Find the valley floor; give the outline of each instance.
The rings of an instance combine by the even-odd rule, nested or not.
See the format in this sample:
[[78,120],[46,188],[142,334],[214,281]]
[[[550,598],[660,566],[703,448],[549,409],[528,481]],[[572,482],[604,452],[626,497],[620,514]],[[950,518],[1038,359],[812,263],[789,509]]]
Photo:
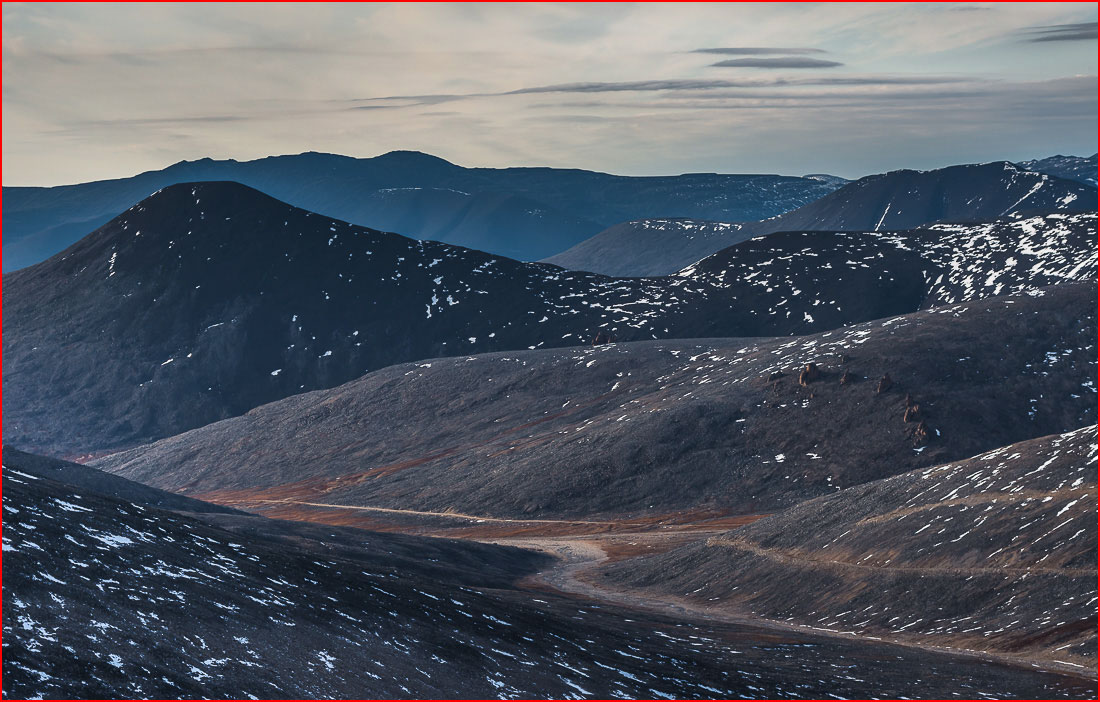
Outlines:
[[[286,499],[233,502],[230,506],[259,512],[271,518],[309,521],[415,535],[453,538],[524,548],[553,556],[553,564],[516,584],[521,591],[554,594],[638,612],[639,617],[655,616],[677,620],[688,626],[719,626],[723,624],[790,635],[821,636],[866,644],[868,657],[882,655],[877,651],[887,643],[935,655],[1063,674],[1087,686],[1095,686],[1098,671],[1084,659],[1078,662],[1036,655],[1017,655],[938,645],[922,635],[873,636],[853,631],[765,618],[743,608],[708,604],[652,589],[633,588],[608,578],[601,568],[607,564],[628,565],[632,559],[661,554],[677,548],[703,542],[768,515],[725,515],[703,512],[686,512],[632,519],[600,520],[512,519],[457,513],[340,505]],[[764,556],[780,560],[790,558],[782,553],[760,553]],[[837,567],[859,567],[833,560]],[[920,569],[897,568],[908,572]]]

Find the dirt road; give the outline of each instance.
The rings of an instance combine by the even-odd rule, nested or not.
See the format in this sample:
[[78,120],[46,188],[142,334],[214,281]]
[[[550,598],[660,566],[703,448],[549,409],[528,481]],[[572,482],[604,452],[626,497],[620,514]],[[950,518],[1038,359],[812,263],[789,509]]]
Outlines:
[[[699,622],[719,622],[787,633],[816,634],[866,642],[886,642],[927,650],[1095,678],[1097,671],[1046,660],[989,653],[969,649],[934,646],[914,635],[878,636],[764,619],[754,614],[662,593],[605,585],[598,571],[603,563],[656,554],[700,540],[713,539],[733,547],[739,542],[729,529],[756,520],[760,515],[692,520],[697,515],[682,514],[623,520],[590,520],[503,518],[447,511],[435,512],[391,508],[342,505],[293,499],[252,499],[233,505],[263,512],[269,516],[359,526],[366,528],[471,540],[542,551],[556,558],[552,566],[519,582],[521,589],[553,592],[633,609]],[[338,515],[361,515],[365,522],[347,521]],[[759,554],[777,558],[791,558],[791,554],[770,552]],[[816,566],[839,567],[849,565],[823,562]],[[311,511],[307,513],[277,511],[290,509]]]
[[612,559],[630,558],[646,552],[658,553],[691,541],[709,539],[721,530],[700,530],[692,532],[663,533],[645,532],[563,537],[531,537],[484,539],[485,542],[537,550],[556,557],[554,565],[520,582],[520,587],[536,590],[546,589],[620,606],[696,621],[727,623],[788,632],[810,633],[866,642],[885,642],[924,650],[1095,678],[1098,671],[1046,660],[931,645],[914,637],[879,637],[766,619],[752,614],[711,607],[675,597],[628,589],[604,587],[599,584],[598,566]]

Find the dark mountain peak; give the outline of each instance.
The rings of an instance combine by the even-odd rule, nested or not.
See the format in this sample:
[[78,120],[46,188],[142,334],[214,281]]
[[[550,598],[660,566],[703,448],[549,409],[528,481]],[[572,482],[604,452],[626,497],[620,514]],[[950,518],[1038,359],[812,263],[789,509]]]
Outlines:
[[173,234],[179,229],[200,234],[211,229],[208,225],[216,220],[226,222],[261,213],[288,212],[296,209],[258,190],[235,181],[196,181],[170,185],[154,192],[100,228],[96,234],[107,232],[115,239],[155,238],[163,234]]
[[1054,155],[1038,159],[1029,160],[1021,163],[1023,165],[1034,163],[1040,163],[1045,161],[1062,160],[1096,160],[1098,155],[1096,152],[1090,156],[1080,156],[1068,154],[1063,154],[1059,153]]
[[1032,174],[1038,176],[1044,180],[1048,179],[1050,176],[1027,167],[1022,164],[1018,164],[1007,161],[995,161],[993,162],[978,164],[969,164],[971,172],[976,171],[984,171],[994,174],[996,173],[1016,175],[1021,174]]
[[[206,165],[216,163],[217,161],[209,156],[196,159],[183,159],[170,165],[168,168],[178,168],[200,164]],[[145,172],[151,172],[150,170]]]
[[[297,157],[312,158],[336,159],[347,160],[357,160],[353,157],[329,152],[325,152],[310,150],[298,153]],[[275,158],[279,158],[281,156],[275,156]],[[285,155],[289,157],[290,155]]]
[[873,230],[906,229],[943,220],[989,221],[1021,211],[1044,212],[1089,210],[1096,207],[1096,190],[1081,183],[1027,170],[1006,160],[979,164],[964,164],[926,171],[904,169],[861,178],[800,209],[778,216],[771,221],[782,230],[815,229]]
[[[162,171],[146,171],[135,177],[144,180],[144,184],[147,188],[146,193],[164,182],[164,177],[167,176],[169,180],[203,180],[214,176],[223,169],[237,166],[240,162],[228,159],[220,160],[208,156],[191,161],[178,161]],[[114,183],[124,183],[125,179],[114,180]]]
[[296,154],[275,155],[252,161],[245,162],[246,165],[257,164],[275,165],[281,167],[287,166],[295,170],[309,168],[314,168],[323,170],[344,167],[352,167],[361,160],[353,157],[326,152],[307,151]]
[[[1017,170],[1010,162],[991,162],[984,164],[961,164],[935,169],[925,170],[905,168],[867,175],[849,182],[830,194],[836,198],[846,198],[864,191],[869,187],[883,189],[901,188],[902,184],[923,183],[935,183],[947,178],[963,176],[988,182],[998,183],[1002,180],[1004,171]],[[808,204],[805,209],[810,209],[817,202]]]
[[814,180],[839,187],[851,182],[849,179],[825,173],[812,173],[801,176],[806,179]]
[[396,179],[394,185],[424,186],[432,184],[438,179],[456,176],[466,169],[436,156],[417,151],[405,150],[397,150],[364,160],[374,166],[382,168],[390,178]]
[[419,178],[417,179],[456,175],[467,170],[462,167],[437,156],[414,150],[395,150],[377,156],[360,160],[375,167],[381,167],[391,174]]
[[[164,172],[172,174],[197,174],[209,172],[213,169],[224,166],[231,166],[241,163],[234,159],[216,159],[209,157],[204,157],[192,160],[185,159],[177,162],[164,169]],[[140,175],[149,176],[159,173],[158,171],[145,171]]]
[[206,197],[208,205],[225,204],[225,198],[239,197],[254,198],[287,207],[286,204],[254,188],[233,180],[214,180],[208,181],[181,182],[161,188],[133,206],[127,211],[143,211],[166,203],[180,201],[193,202],[196,206],[202,203],[193,201]]
[[1078,157],[1055,156],[1045,159],[1015,163],[1003,160],[980,163],[954,165],[930,170],[900,169],[879,174],[868,175],[851,183],[855,184],[907,179],[927,181],[948,180],[960,177],[979,178],[986,179],[990,182],[1002,181],[1023,176],[1037,180],[1047,180],[1053,177],[1061,179],[1070,178],[1065,174],[1051,171],[1049,167],[1061,161],[1083,162],[1089,160]]
[[982,163],[970,164],[962,164],[941,169],[946,171],[953,168],[964,169],[987,169],[991,171],[1003,170],[1006,171],[1016,171],[1027,170],[1022,168],[1017,164],[1004,160],[999,160]]
[[168,167],[170,168],[180,167],[192,164],[209,164],[215,162],[210,156],[197,159],[183,159],[172,164]]
[[124,285],[126,297],[135,293],[133,286],[147,286],[141,290],[203,290],[243,284],[242,290],[258,291],[267,272],[274,266],[285,270],[289,261],[295,261],[302,276],[326,259],[331,266],[333,259],[326,242],[347,234],[374,243],[382,240],[408,242],[406,238],[396,234],[385,234],[291,206],[247,185],[232,181],[203,181],[172,184],[154,192],[60,254],[28,270],[40,269],[42,275],[59,275],[73,282],[88,275],[115,290]]
[[851,182],[852,185],[869,182],[874,182],[891,179],[895,180],[905,178],[917,178],[930,180],[954,176],[965,173],[975,176],[996,177],[1005,172],[1025,172],[1026,170],[1013,163],[1006,161],[992,161],[992,162],[969,164],[960,164],[926,170],[906,168],[889,171],[882,173],[869,175]]
[[371,160],[380,161],[392,161],[410,164],[457,167],[455,164],[437,156],[423,152],[414,150],[393,150],[375,157]]

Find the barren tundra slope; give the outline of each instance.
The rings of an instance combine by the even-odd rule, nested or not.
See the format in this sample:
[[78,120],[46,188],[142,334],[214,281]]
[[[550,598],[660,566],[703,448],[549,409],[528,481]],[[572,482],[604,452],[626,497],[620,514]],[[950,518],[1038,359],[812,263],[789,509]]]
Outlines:
[[965,460],[913,471],[811,500],[726,534],[654,557],[624,561],[604,567],[600,581],[674,596],[717,609],[745,612],[822,629],[1068,662],[1096,670],[1097,427],[1012,444]]
[[136,445],[246,412],[255,406],[305,391],[332,387],[393,363],[492,351],[572,346],[599,338],[620,340],[804,334],[952,302],[1036,288],[1058,282],[1096,279],[1096,215],[1045,215],[1017,221],[888,233],[784,233],[729,248],[672,277],[621,280],[497,258],[475,251],[361,228],[290,207],[236,183],[204,183],[166,188],[59,255],[31,268],[4,275],[4,440],[22,448],[68,457]]
[[4,467],[4,698],[216,697],[220,698],[483,697],[629,698],[891,696],[1083,697],[1091,689],[1087,680],[900,648],[834,640],[818,636],[679,620],[514,588],[510,581],[540,565],[544,558],[517,549],[282,522],[237,515],[187,515],[105,495],[40,475],[24,455],[10,454]]
[[959,459],[1020,440],[1068,430],[1096,421],[1095,285],[1085,283],[1054,286],[1022,294],[952,305],[803,337],[644,342],[555,350],[487,354],[393,366],[331,390],[299,395],[187,433],[101,459],[94,465],[148,484],[250,509],[274,509],[302,503],[369,506],[504,517],[590,518],[596,515],[657,515],[703,510],[715,514],[765,512],[870,480]]
[[621,276],[663,275],[672,273],[726,247],[760,235],[788,231],[894,231],[919,227],[939,221],[988,221],[1036,213],[1096,211],[1095,164],[1093,160],[1093,183],[1087,184],[1035,172],[1005,162],[958,166],[928,171],[901,170],[864,177],[798,209],[758,222],[709,221],[689,218],[657,218],[637,219],[618,224],[544,261],[568,268]]

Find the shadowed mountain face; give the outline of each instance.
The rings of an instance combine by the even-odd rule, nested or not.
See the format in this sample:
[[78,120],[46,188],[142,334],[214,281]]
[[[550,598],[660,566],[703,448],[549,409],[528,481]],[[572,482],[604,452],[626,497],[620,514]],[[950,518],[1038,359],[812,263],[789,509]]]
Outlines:
[[535,260],[557,253],[615,223],[641,216],[678,216],[732,220],[762,219],[796,208],[834,190],[844,179],[754,175],[691,174],[662,177],[625,177],[587,171],[543,168],[467,169],[419,152],[393,152],[367,160],[314,152],[245,162],[204,160],[178,163],[168,168],[124,179],[49,188],[4,187],[4,271],[10,271],[44,260],[157,190],[183,181],[238,181],[299,207],[351,222],[420,238],[447,242],[524,260]]
[[1096,662],[1097,459],[1096,426],[1015,444],[962,461],[914,471],[805,502],[727,534],[658,556],[603,568],[605,577],[622,584],[652,589],[719,608],[751,612],[773,619],[875,637],[916,639],[937,645],[1028,655],[1095,668]]
[[1068,156],[1060,155],[1018,163],[1020,167],[1030,170],[1048,174],[1061,178],[1076,180],[1093,186],[1097,185],[1098,166],[1097,153],[1090,157]]
[[26,455],[4,453],[4,694],[13,698],[248,698],[436,698],[441,697],[760,698],[888,695],[1080,697],[1089,693],[1082,680],[913,650],[741,626],[692,623],[545,594],[515,590],[511,581],[545,564],[545,557],[512,548],[277,521],[252,516],[183,514],[116,497],[44,476]]
[[271,509],[289,504],[388,507],[503,517],[680,516],[685,512],[761,513],[884,476],[957,459],[1021,440],[1095,422],[1095,285],[1077,284],[935,309],[805,337],[648,342],[434,360],[384,369],[332,390],[299,395],[188,433],[101,459],[94,465],[142,482],[249,509]]
[[760,235],[784,231],[816,230],[837,231],[883,231],[908,229],[943,220],[972,222],[1009,217],[1016,213],[1095,211],[1097,203],[1096,187],[1025,170],[1008,163],[957,166],[931,171],[903,170],[862,178],[794,211],[760,222],[701,221],[696,219],[644,219],[620,223],[544,261],[567,268],[621,276],[660,275],[673,273],[719,250]]
[[1095,215],[1052,215],[1019,221],[888,233],[784,233],[729,248],[672,277],[644,279],[614,279],[492,257],[484,253],[360,228],[285,205],[237,183],[177,185],[154,195],[61,254],[35,267],[4,275],[4,439],[14,445],[62,455],[75,455],[142,443],[242,413],[261,404],[309,390],[332,387],[381,367],[410,360],[493,351],[587,344],[598,335],[623,341],[662,338],[781,335],[812,332],[942,304],[1096,277]]

